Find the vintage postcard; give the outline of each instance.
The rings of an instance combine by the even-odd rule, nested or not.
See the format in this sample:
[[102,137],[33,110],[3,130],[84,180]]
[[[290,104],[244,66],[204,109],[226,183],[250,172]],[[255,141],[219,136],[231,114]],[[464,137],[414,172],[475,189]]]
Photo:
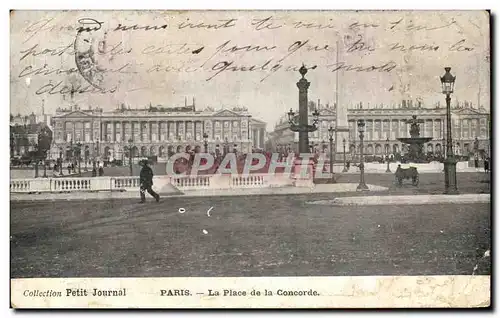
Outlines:
[[490,307],[491,239],[490,13],[486,11],[14,11],[10,12],[10,246],[11,308],[359,308]]

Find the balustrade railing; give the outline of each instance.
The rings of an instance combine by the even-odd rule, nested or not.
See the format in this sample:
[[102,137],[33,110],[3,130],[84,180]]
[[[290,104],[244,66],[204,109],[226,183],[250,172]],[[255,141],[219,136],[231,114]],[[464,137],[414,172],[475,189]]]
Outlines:
[[[27,179],[14,179],[10,181],[10,193],[16,193],[60,192],[91,191],[134,191],[139,189],[140,185],[140,177],[135,177],[77,177],[73,178],[49,178]],[[280,177],[279,180],[266,174],[251,174],[238,176],[224,175],[177,176],[157,176],[153,179],[154,183],[154,187],[160,189],[169,183],[180,190],[226,189],[237,188],[254,188],[274,186],[280,185],[284,186],[289,184],[287,177]]]
[[139,188],[140,186],[140,178],[138,177],[117,177],[111,179],[113,189],[122,189]]
[[211,176],[181,176],[179,177],[172,177],[171,181],[174,186],[180,189],[192,188],[201,189],[205,189],[210,188],[210,182]]
[[266,186],[267,184],[266,176],[264,175],[248,175],[246,176],[232,176],[231,185],[232,188],[257,188]]
[[91,187],[91,178],[59,178],[57,179],[48,179],[47,181],[51,183],[50,190],[56,192],[61,191],[59,192],[74,191],[88,191],[92,190]]
[[26,180],[22,179],[24,180],[11,180],[10,183],[10,192],[15,193],[31,192],[30,191],[30,180]]

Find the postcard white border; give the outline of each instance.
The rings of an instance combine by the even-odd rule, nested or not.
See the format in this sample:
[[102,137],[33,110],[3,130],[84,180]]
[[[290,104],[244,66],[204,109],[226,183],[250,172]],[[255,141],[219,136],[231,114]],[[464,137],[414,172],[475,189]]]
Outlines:
[[[279,8],[288,9],[394,9],[463,9],[492,9],[494,13],[498,14],[499,8],[499,1],[488,0],[442,2],[426,0],[416,2],[382,1],[355,0],[347,2],[330,2],[310,0],[306,1],[288,1],[280,3],[273,3],[269,1],[253,0],[250,5],[244,3],[224,0],[210,1],[210,8],[273,9]],[[42,2],[31,0],[27,1],[21,0],[11,1],[7,0],[2,2],[3,11],[6,16],[9,8],[30,9],[76,9],[85,7],[91,9],[105,9],[102,1],[96,0],[81,2],[46,1]],[[163,7],[165,2],[155,0],[127,4],[122,1],[106,1],[105,6],[114,9],[126,9],[125,5],[135,9],[158,8]],[[1,290],[2,299],[10,298],[10,281],[9,263],[3,261],[2,268],[6,278],[9,282]],[[206,6],[208,2],[201,0],[187,0],[177,4],[177,8],[194,9]],[[5,105],[9,105],[9,77],[3,76],[2,94]],[[9,19],[4,19],[1,33],[2,43],[9,43]],[[7,63],[9,56],[9,45],[4,45],[2,52],[4,62],[0,67],[4,70],[3,74],[9,73],[9,67]],[[5,180],[9,178],[9,172],[7,168],[7,155],[1,159],[5,161],[1,172]],[[9,255],[9,242],[4,238],[1,248],[4,255]],[[4,183],[3,201],[7,206],[9,201],[7,183]],[[2,316],[13,316],[14,312],[4,305],[2,309]],[[6,219],[3,223],[5,233],[9,231],[9,217],[7,213]],[[8,146],[7,139],[0,139],[1,145],[5,150]],[[8,111],[6,110],[0,114],[6,123]],[[134,317],[142,316],[148,313],[132,313]],[[38,313],[25,313],[26,317],[34,316]],[[176,8],[174,3],[169,3],[171,10]],[[492,91],[498,89],[499,85],[497,81]],[[496,44],[498,42],[498,31],[495,35]],[[497,64],[493,71],[497,71]],[[179,313],[179,315],[186,315],[186,313]],[[80,314],[93,314],[91,312]],[[257,313],[260,317],[263,313]],[[496,253],[491,254],[494,258]]]
[[488,307],[490,303],[490,276],[366,276],[336,277],[239,277],[200,278],[190,277],[162,278],[56,278],[12,279],[11,301],[14,308],[165,308],[169,309],[180,308],[322,308],[429,308]]

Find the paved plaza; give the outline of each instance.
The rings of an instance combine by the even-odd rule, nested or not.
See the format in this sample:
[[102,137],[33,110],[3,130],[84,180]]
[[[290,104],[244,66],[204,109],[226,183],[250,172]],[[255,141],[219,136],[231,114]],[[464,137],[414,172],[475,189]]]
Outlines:
[[[417,205],[377,205],[343,206],[312,204],[310,202],[346,197],[387,196],[413,196],[443,194],[443,174],[421,174],[419,187],[414,187],[408,182],[401,187],[394,185],[394,174],[368,174],[365,181],[385,191],[353,192],[320,191],[334,185],[322,184],[309,193],[270,192],[265,195],[248,191],[233,197],[221,196],[214,193],[210,196],[199,196],[187,193],[180,196],[164,197],[159,204],[150,198],[146,204],[138,204],[138,197],[114,195],[100,200],[93,200],[81,194],[66,194],[72,197],[71,202],[55,198],[43,201],[29,201],[35,194],[11,200],[11,277],[154,276],[276,276],[331,275],[463,275],[490,273],[490,259],[483,254],[490,249],[490,203],[448,203]],[[490,193],[489,175],[482,173],[458,173],[459,192],[471,196]],[[357,184],[359,175],[340,175],[338,181],[345,184]]]
[[157,203],[150,200],[145,204],[138,204],[138,199],[79,201],[11,202],[11,277],[46,277],[121,276],[290,276],[315,275],[470,275],[490,273],[489,258],[482,257],[490,247],[490,203],[389,206],[334,206],[308,205],[307,201],[332,199],[332,194],[235,197],[172,197]]

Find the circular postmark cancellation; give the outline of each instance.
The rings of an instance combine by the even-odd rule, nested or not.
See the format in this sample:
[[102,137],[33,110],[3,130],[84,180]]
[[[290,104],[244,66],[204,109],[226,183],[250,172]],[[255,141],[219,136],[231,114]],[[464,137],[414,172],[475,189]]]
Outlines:
[[117,89],[117,79],[113,80],[109,75],[111,70],[102,65],[106,62],[105,54],[107,53],[106,48],[107,32],[103,28],[103,22],[90,18],[83,18],[78,20],[79,25],[74,43],[75,59],[75,63],[80,74],[87,82],[97,89],[104,91],[112,91]]

